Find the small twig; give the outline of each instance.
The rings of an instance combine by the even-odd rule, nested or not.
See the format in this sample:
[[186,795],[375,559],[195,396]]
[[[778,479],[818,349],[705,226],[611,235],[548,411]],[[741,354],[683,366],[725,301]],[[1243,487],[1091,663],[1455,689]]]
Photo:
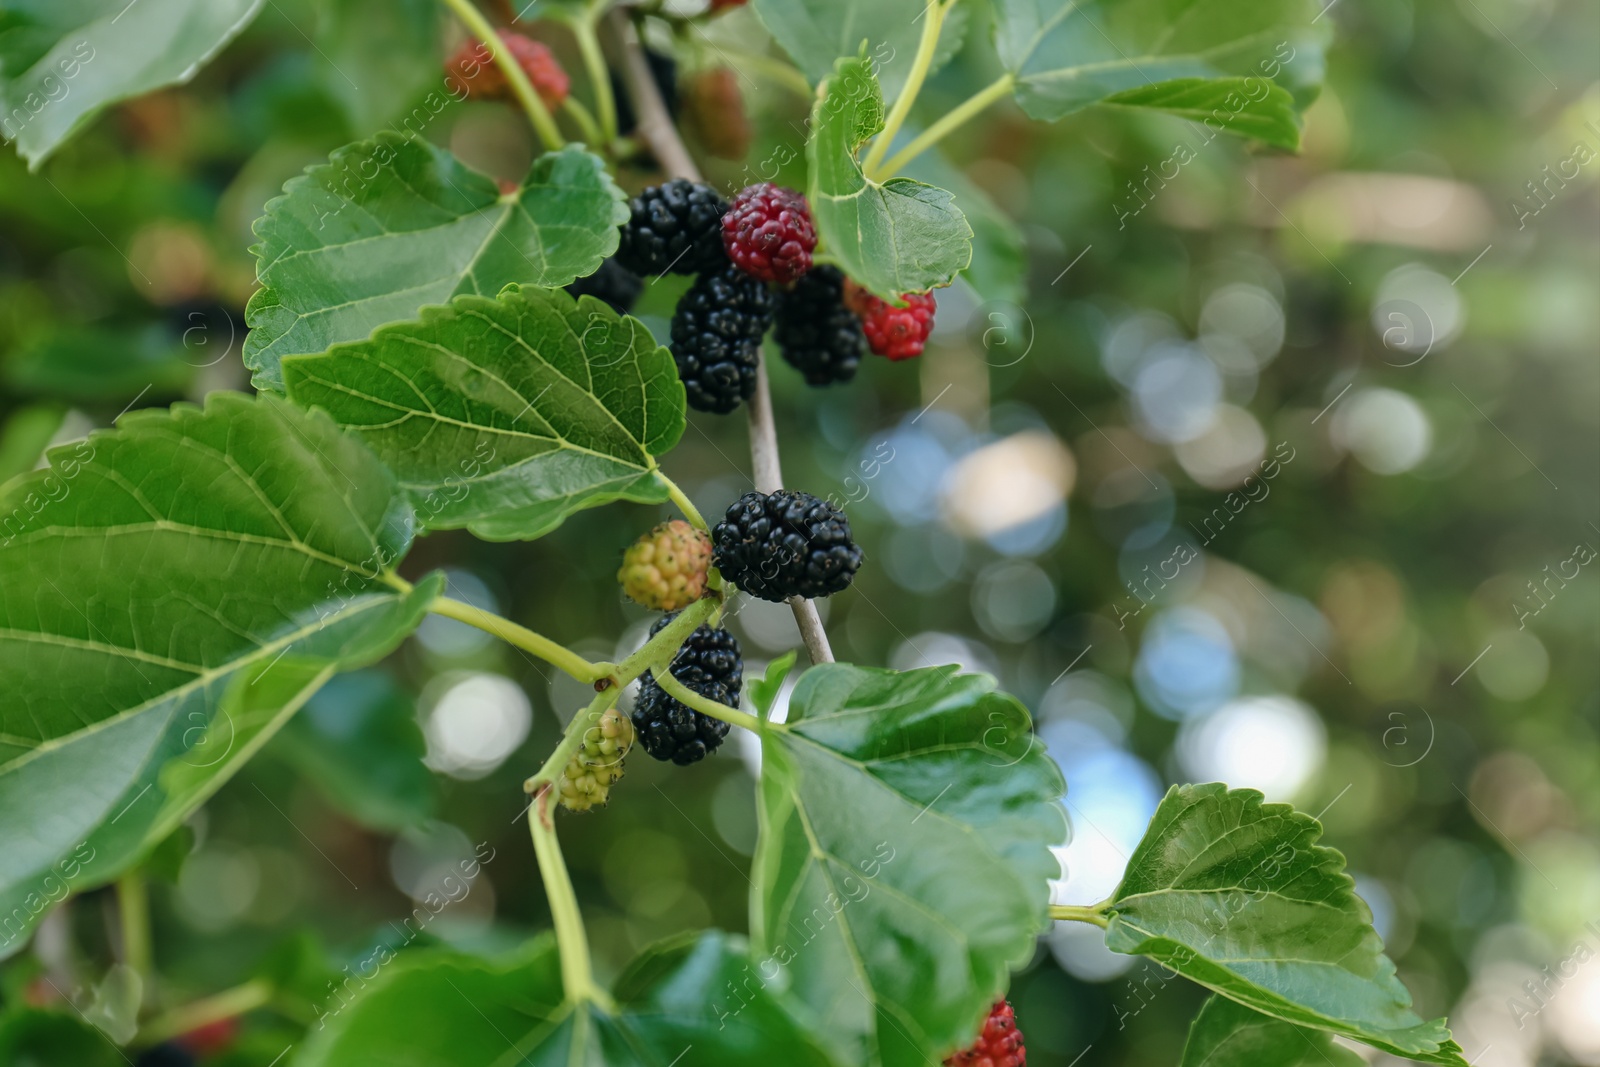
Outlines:
[[648,144],[662,169],[670,174],[697,182],[703,180],[700,171],[678,136],[673,122],[657,89],[636,30],[621,8],[613,8],[606,17],[608,24],[621,46],[623,57],[623,76],[634,102],[637,119],[636,134]]
[[[624,55],[624,75],[639,118],[637,133],[650,147],[662,169],[670,175],[700,182],[701,174],[679,136],[656,87],[635,30],[619,9],[613,9],[607,17]],[[769,493],[782,488],[781,461],[764,358],[758,361],[756,389],[748,404],[753,480],[758,490]],[[811,601],[795,596],[789,602],[812,663],[835,662],[818,610]]]
[[750,447],[752,459],[752,476],[756,489],[763,493],[770,493],[782,488],[781,456],[777,439],[768,378],[763,359],[758,366],[756,388],[748,403],[750,430]]
[[[758,364],[756,389],[748,404],[753,477],[757,489],[766,494],[783,488],[781,460],[767,374],[763,358]],[[834,659],[826,633],[816,606],[812,601],[797,596],[787,599],[812,663],[832,663]]]
[[555,798],[554,785],[544,785],[528,809],[528,821],[534,849],[557,937],[565,1004],[572,1005],[590,1001],[609,1011],[616,1010],[610,998],[594,981],[586,932],[577,900],[554,829],[549,806]]

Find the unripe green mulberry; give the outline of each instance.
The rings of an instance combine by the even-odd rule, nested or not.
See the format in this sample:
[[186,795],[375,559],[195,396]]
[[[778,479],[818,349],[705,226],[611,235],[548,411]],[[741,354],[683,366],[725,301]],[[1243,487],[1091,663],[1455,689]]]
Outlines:
[[679,610],[695,602],[704,594],[711,557],[711,544],[708,535],[683,520],[671,520],[657,526],[627,549],[618,577],[626,595],[640,605],[653,610],[668,612]]
[[625,757],[634,743],[635,731],[629,718],[612,707],[598,717],[597,721],[585,731],[582,743],[569,760],[559,783],[559,802],[570,811],[581,812],[607,803],[611,786],[623,777]]

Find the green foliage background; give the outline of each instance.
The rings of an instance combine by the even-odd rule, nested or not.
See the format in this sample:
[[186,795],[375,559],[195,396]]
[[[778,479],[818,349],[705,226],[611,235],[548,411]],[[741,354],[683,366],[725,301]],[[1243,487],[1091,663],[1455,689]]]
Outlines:
[[[1180,726],[1151,700],[1147,637],[1174,606],[1209,606],[1229,626],[1241,695],[1290,694],[1316,710],[1326,753],[1292,797],[1348,858],[1422,1017],[1448,1016],[1469,1059],[1493,1044],[1515,1064],[1581,1063],[1554,1021],[1600,986],[1592,961],[1526,1020],[1511,1005],[1523,980],[1600,944],[1599,576],[1588,566],[1540,604],[1527,589],[1585,544],[1600,549],[1600,231],[1600,17],[1591,5],[1550,0],[1337,0],[1325,83],[1295,157],[1257,151],[1167,116],[1094,108],[1047,127],[1004,102],[910,171],[955,191],[980,239],[971,279],[942,294],[936,341],[918,364],[867,360],[854,385],[814,392],[776,360],[772,372],[789,485],[845,498],[868,559],[855,589],[829,603],[828,628],[841,661],[902,666],[954,658],[989,670],[1033,711],[1066,773],[1077,839],[1101,832],[1073,803],[1074,722],[1096,725],[1159,786],[1193,777],[1177,753]],[[437,40],[373,50],[356,0],[326,20],[309,0],[279,0],[190,83],[109,111],[30,176],[22,159],[0,152],[0,477],[31,469],[48,440],[75,438],[124,412],[247,385],[244,306],[254,287],[251,224],[290,177],[401,116],[433,84],[393,61],[398,48],[437,58]],[[378,673],[324,694],[206,807],[153,892],[158,960],[176,987],[205,993],[268,972],[297,990],[306,1017],[413,912],[394,872],[437,863],[445,840],[493,854],[474,890],[419,937],[509,949],[548,920],[520,812],[522,778],[543,758],[584,691],[543,665],[433,621]],[[646,945],[690,927],[744,932],[755,831],[753,779],[735,746],[687,772],[635,757],[609,808],[560,827],[605,979]],[[1227,397],[1296,458],[1206,546],[1205,562],[1140,613],[1125,584],[1168,556],[1123,548],[1137,529],[1200,527],[1230,490],[1201,484],[1142,425],[1108,338],[1137,312],[1166,316],[1176,337],[1196,337],[1208,297],[1224,284],[1254,285],[1282,308],[1282,350],[1257,373],[1230,378]],[[488,544],[454,531],[418,538],[403,572],[450,568],[456,597],[486,592],[506,616],[605,659],[649,621],[615,589],[619,552],[669,508],[621,503],[574,515],[543,541]],[[1203,993],[1146,963],[1096,980],[1072,971],[1073,947],[1042,945],[1011,991],[1035,1067],[1176,1063]],[[947,473],[949,459],[1021,433],[1065,451],[1072,474],[1063,512],[1033,524],[1033,541],[985,537],[915,489]],[[421,739],[404,720],[464,670],[509,676],[532,700],[532,732],[511,757],[477,780],[414,774]],[[711,164],[711,180],[733,189],[760,175],[803,187],[805,99],[755,75],[741,82],[759,135],[746,160]],[[748,487],[744,421],[696,416],[668,465],[708,517]],[[523,118],[498,104],[451,104],[424,133],[488,175],[520,178],[534,153]],[[1380,474],[1345,446],[1384,439],[1393,418],[1350,429],[1341,410],[1374,389],[1404,393],[1432,428],[1427,455],[1408,471]],[[925,125],[993,79],[979,24],[926,88],[913,121]],[[685,70],[765,45],[752,13],[680,42]],[[1026,294],[1014,282],[963,189],[984,192],[1021,231]],[[785,647],[784,617],[754,610],[734,623],[754,664]],[[1402,304],[1384,280],[1410,264],[1431,271],[1451,294]],[[294,1032],[259,1024],[228,1063],[266,1065]],[[660,339],[681,283],[652,284],[638,312]],[[90,948],[104,940],[101,892],[73,906],[73,928]],[[0,968],[6,1003],[22,998],[39,965],[21,957]],[[333,700],[373,710],[353,739],[317,710]],[[1573,178],[1531,190],[1580,146],[1595,156]]]

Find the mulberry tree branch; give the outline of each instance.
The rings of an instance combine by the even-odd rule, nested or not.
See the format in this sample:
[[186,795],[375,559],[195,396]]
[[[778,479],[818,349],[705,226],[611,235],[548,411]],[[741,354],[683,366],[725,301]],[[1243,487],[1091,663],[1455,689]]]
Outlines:
[[[655,84],[636,31],[621,9],[613,9],[607,17],[623,53],[624,76],[638,116],[638,135],[649,147],[664,171],[673,176],[701,182],[702,175],[682,141]],[[758,491],[769,493],[782,488],[781,460],[764,358],[758,362],[756,388],[748,406],[753,481]],[[831,647],[814,602],[797,596],[788,601],[812,662],[817,663],[834,662]]]

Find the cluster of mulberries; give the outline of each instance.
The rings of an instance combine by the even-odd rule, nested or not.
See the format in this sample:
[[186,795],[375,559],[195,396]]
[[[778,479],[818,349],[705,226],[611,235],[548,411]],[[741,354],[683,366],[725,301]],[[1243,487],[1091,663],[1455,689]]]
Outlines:
[[[574,296],[592,295],[623,315],[632,309],[648,277],[671,273],[696,276],[673,315],[670,346],[691,407],[711,413],[730,413],[753,395],[762,339],[775,322],[779,353],[815,387],[850,380],[856,372],[863,348],[896,361],[920,355],[932,327],[934,303],[931,293],[902,293],[898,307],[861,288],[833,267],[811,270],[818,237],[805,196],[769,182],[747,186],[728,203],[709,185],[676,179],[645,189],[632,199],[617,253],[592,274],[565,287]],[[691,83],[691,102],[708,148],[735,157],[748,144],[748,128],[731,72],[713,70]],[[500,39],[548,108],[560,106],[569,92],[569,78],[547,46],[518,32],[502,30]],[[487,45],[468,39],[445,63],[450,79],[466,95],[481,99],[511,99],[511,88]],[[675,98],[677,72],[669,58],[649,53],[658,86]],[[711,11],[737,6],[745,0],[711,0]],[[630,116],[619,116],[623,130],[633,124]]]
[[[740,590],[767,601],[825,597],[850,586],[863,558],[844,513],[834,504],[802,492],[781,490],[768,494],[748,492],[731,505],[710,536],[679,519],[660,524],[627,548],[617,577],[628,597],[643,606],[667,612],[650,629],[654,638],[679,612],[706,593],[711,566]],[[632,728],[613,764],[597,759],[614,751],[582,751],[574,756],[562,786],[563,804],[580,811],[604,801],[611,785],[621,774],[621,758],[634,735],[652,757],[686,766],[717,750],[728,731],[728,723],[687,706],[659,683],[654,675],[643,676],[632,716]],[[737,639],[726,630],[703,624],[686,638],[669,668],[675,680],[704,698],[736,707],[742,684],[742,656]]]
[[722,226],[730,204],[706,184],[676,179],[644,190],[629,203],[630,218],[623,228],[616,260],[636,275],[693,274],[696,279],[679,301],[671,326],[671,349],[691,407],[717,414],[731,412],[753,393],[761,340],[772,321],[772,296],[764,282],[734,266],[723,245]]
[[725,415],[753,395],[762,339],[773,324],[780,353],[811,385],[822,386],[852,379],[865,348],[897,361],[920,353],[932,325],[933,300],[930,294],[906,294],[904,307],[896,307],[865,292],[830,265],[812,269],[818,236],[804,195],[768,182],[749,186],[727,203],[710,186],[677,179],[644,190],[632,200],[615,262],[633,275],[687,274],[696,279],[678,303],[671,325],[671,347],[691,408]]

